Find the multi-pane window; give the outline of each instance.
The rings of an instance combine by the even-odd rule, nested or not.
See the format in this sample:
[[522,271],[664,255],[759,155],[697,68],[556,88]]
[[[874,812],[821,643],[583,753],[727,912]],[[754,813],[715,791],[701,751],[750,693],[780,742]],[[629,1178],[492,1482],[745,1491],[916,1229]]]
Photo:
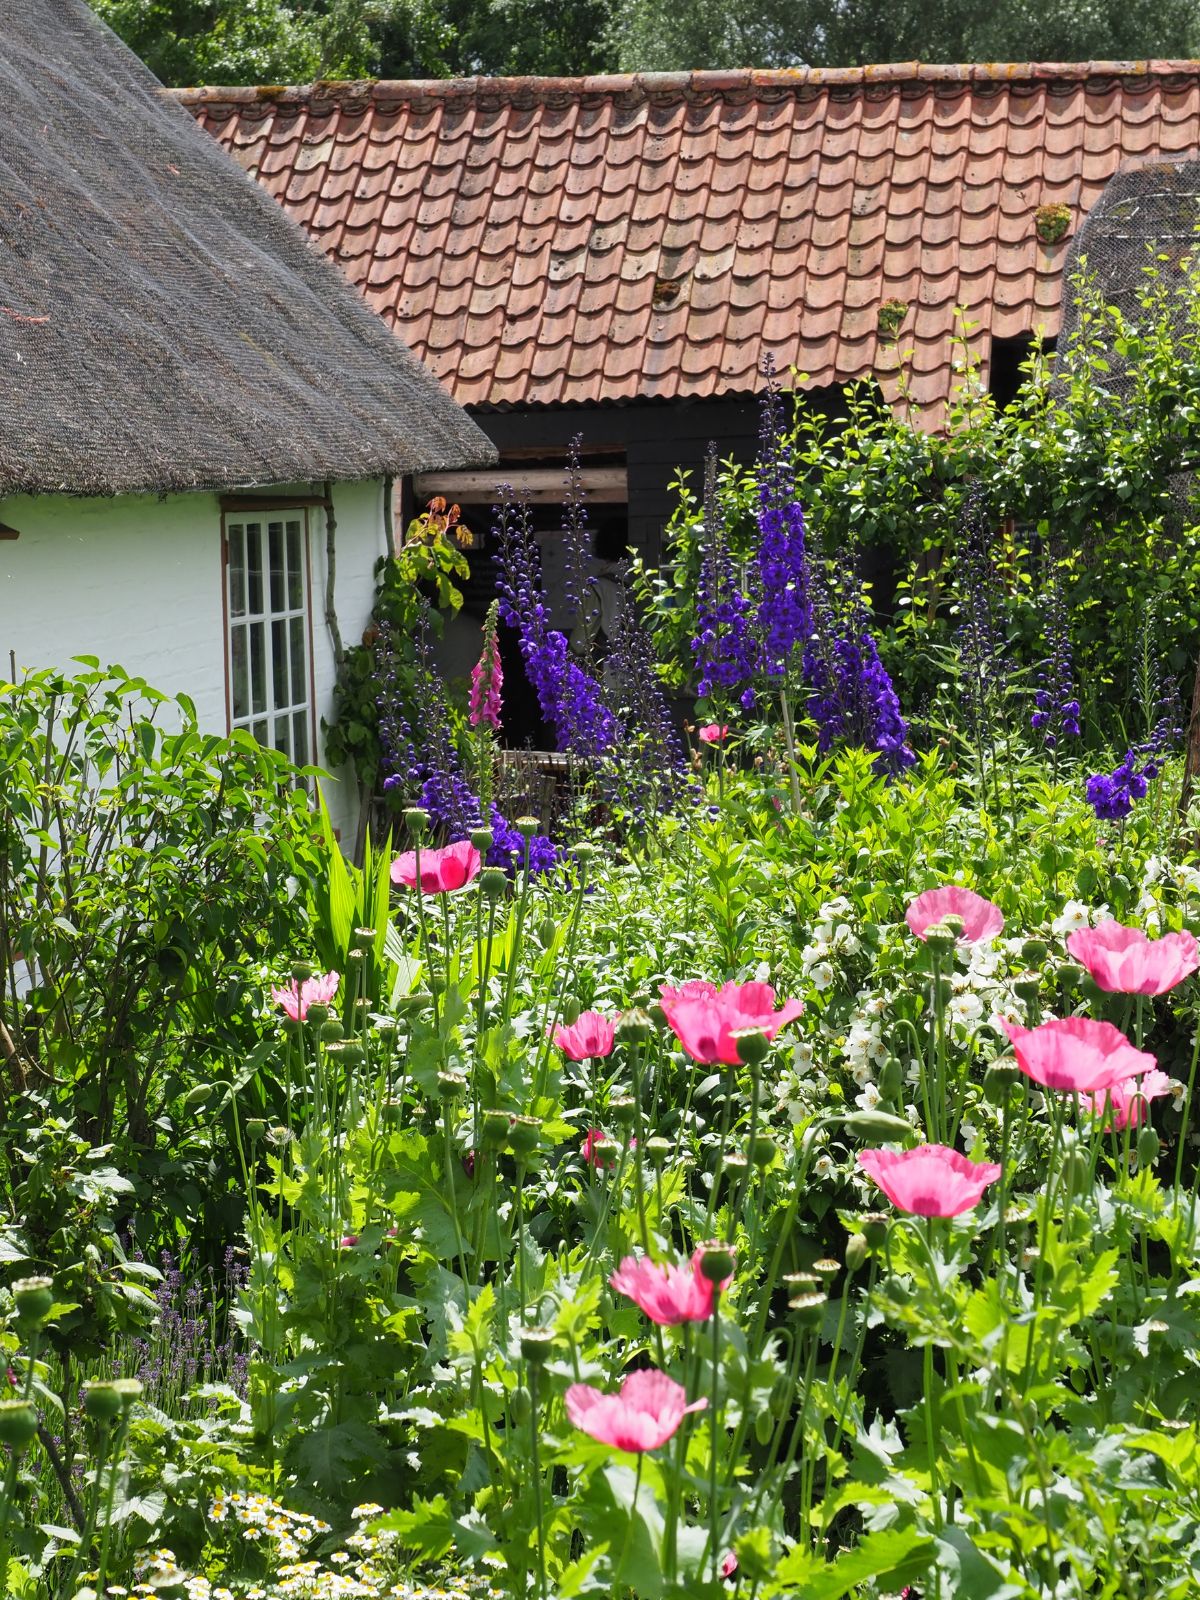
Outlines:
[[309,642],[307,529],[304,511],[226,518],[229,646],[230,726],[249,729],[261,743],[281,750],[300,766],[311,761],[311,680]]

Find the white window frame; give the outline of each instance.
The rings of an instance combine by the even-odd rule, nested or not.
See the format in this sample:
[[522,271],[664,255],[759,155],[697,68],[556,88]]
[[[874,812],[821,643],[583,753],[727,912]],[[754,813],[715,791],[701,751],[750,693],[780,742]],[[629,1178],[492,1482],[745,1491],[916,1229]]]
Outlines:
[[300,767],[315,765],[315,687],[311,608],[312,588],[308,512],[306,506],[284,505],[225,511],[222,518],[223,579],[227,730],[245,728],[264,745],[280,750]]

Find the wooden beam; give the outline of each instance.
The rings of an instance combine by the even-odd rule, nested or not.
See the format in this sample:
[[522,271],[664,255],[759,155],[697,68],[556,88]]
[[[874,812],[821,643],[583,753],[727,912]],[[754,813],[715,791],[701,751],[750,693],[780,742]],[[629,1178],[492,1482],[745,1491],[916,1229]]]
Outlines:
[[0,523],[0,541],[16,541],[20,536],[19,531],[9,526]]
[[[492,503],[498,498],[499,484],[510,483],[516,496],[526,498],[533,504],[561,504],[566,492],[566,474],[561,468],[522,468],[516,463],[505,463],[493,469],[417,474],[413,481],[415,499],[420,505],[436,495],[457,503]],[[578,480],[590,504],[626,504],[628,499],[627,469],[623,466],[590,466],[582,470]]]
[[219,499],[222,512],[260,512],[317,507],[323,507],[328,503],[322,495],[298,495],[273,497],[248,495],[221,495]]

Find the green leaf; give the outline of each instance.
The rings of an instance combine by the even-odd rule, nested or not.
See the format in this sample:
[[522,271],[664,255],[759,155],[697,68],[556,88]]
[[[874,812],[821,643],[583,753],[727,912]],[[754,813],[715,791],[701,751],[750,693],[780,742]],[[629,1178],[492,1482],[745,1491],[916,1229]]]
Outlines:
[[926,1570],[934,1554],[934,1541],[915,1528],[899,1529],[891,1528],[867,1534],[859,1543],[829,1563],[805,1549],[797,1548],[783,1559],[776,1571],[777,1584],[798,1586],[804,1600],[841,1600],[860,1584],[872,1579],[885,1580],[895,1588]]

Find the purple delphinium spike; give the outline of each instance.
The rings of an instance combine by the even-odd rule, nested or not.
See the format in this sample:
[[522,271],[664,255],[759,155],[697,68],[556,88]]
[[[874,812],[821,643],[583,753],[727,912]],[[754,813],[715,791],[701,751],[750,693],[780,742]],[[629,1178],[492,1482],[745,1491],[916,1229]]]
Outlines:
[[697,697],[706,698],[717,692],[739,699],[744,709],[751,709],[755,700],[753,680],[758,664],[758,652],[750,624],[750,601],[738,584],[726,540],[726,530],[717,492],[717,447],[710,443],[705,458],[703,531],[704,548],[697,590],[697,632],[690,644],[698,676]]
[[1034,710],[1030,718],[1031,729],[1040,734],[1047,749],[1055,750],[1063,737],[1078,737],[1080,733],[1080,705],[1075,693],[1073,674],[1073,656],[1066,605],[1058,575],[1052,566],[1046,582],[1043,599],[1044,635],[1047,651],[1038,668]]
[[769,355],[762,366],[767,381],[760,404],[760,444],[757,468],[758,487],[756,572],[757,606],[755,625],[759,641],[761,670],[767,678],[785,679],[797,644],[803,644],[812,632],[810,585],[803,510],[796,497],[794,475],[783,447],[780,393],[774,381],[774,365]]
[[605,704],[600,686],[571,656],[565,634],[549,626],[549,611],[543,589],[540,564],[526,506],[516,501],[507,486],[502,486],[502,502],[493,510],[497,552],[497,587],[502,618],[517,630],[523,661],[543,715],[553,728],[560,751],[599,760],[614,750],[624,732]]

